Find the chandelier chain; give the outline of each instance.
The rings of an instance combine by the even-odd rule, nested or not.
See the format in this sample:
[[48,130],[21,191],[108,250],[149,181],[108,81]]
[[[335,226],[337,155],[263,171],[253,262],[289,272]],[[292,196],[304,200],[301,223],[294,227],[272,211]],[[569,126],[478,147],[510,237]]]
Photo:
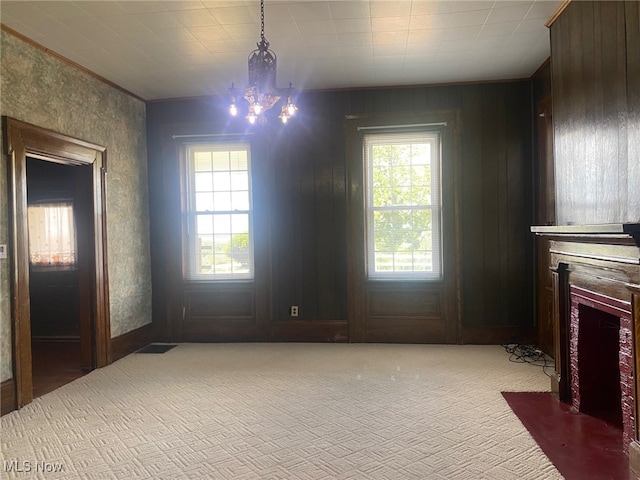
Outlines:
[[261,40],[263,41],[265,40],[264,25],[264,0],[261,0]]

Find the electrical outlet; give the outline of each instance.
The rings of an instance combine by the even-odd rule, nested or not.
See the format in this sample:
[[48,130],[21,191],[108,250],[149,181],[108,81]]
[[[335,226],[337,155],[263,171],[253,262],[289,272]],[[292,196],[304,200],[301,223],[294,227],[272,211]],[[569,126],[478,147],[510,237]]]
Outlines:
[[290,316],[293,317],[297,317],[298,315],[298,306],[291,306],[290,309]]

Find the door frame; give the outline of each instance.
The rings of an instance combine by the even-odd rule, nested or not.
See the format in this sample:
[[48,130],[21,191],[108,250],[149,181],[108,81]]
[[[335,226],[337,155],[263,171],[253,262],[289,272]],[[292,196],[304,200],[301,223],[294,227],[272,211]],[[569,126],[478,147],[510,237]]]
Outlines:
[[106,148],[8,117],[3,117],[4,142],[8,161],[10,220],[13,351],[13,369],[16,393],[16,404],[18,409],[32,401],[33,391],[30,310],[28,229],[27,216],[27,157],[73,166],[92,165],[92,204],[93,256],[90,268],[89,290],[91,298],[90,317],[92,368],[103,367],[111,362],[111,346],[106,233]]

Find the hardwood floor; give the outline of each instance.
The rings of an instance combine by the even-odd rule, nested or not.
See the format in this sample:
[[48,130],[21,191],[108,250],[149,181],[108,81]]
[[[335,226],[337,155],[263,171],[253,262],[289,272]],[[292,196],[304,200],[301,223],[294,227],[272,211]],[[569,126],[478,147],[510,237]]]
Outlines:
[[42,341],[38,340],[32,342],[33,393],[34,398],[41,396],[54,390],[82,376],[86,373],[81,369],[80,343],[73,341]]

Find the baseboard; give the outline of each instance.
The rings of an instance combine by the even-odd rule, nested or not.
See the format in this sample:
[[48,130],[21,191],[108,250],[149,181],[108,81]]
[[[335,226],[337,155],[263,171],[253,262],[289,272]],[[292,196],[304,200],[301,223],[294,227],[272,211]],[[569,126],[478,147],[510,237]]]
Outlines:
[[636,479],[640,478],[640,443],[635,440],[630,443],[629,448],[629,462],[630,474]]
[[36,342],[40,341],[45,342],[80,342],[80,336],[32,336],[32,341]]
[[348,323],[345,321],[318,321],[284,320],[271,323],[268,341],[273,342],[344,342],[348,341]]
[[462,327],[462,344],[473,344],[496,345],[512,343],[532,344],[536,344],[536,335],[533,327]]
[[138,350],[148,344],[157,340],[156,330],[152,322],[148,324],[119,336],[115,337],[111,339],[111,353],[112,361],[116,361]]
[[17,406],[15,392],[15,384],[14,379],[10,379],[3,381],[0,385],[1,411],[0,415],[4,415],[13,411],[17,409]]

